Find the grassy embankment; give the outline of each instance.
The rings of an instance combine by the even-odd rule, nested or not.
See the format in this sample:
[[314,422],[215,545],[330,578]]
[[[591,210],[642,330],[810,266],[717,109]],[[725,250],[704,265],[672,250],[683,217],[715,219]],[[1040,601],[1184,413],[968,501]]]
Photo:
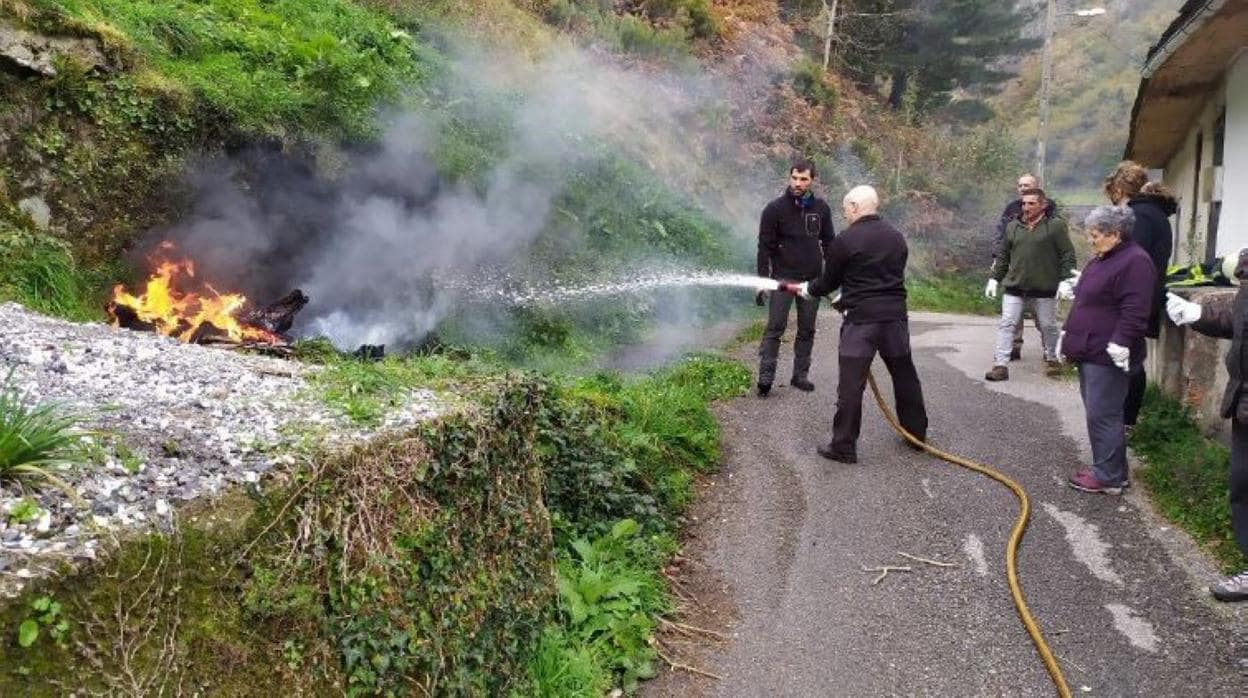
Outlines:
[[1154,385],[1150,384],[1137,427],[1130,441],[1130,448],[1148,464],[1137,476],[1143,481],[1164,515],[1191,534],[1213,554],[1226,572],[1238,571],[1248,567],[1248,563],[1236,546],[1231,528],[1228,495],[1229,451],[1225,446],[1204,436],[1185,407],[1176,400],[1164,394]]
[[[273,683],[353,694],[418,690],[596,696],[654,672],[655,652],[649,641],[656,615],[671,610],[660,577],[694,474],[717,463],[717,429],[706,405],[745,390],[749,373],[734,364],[702,357],[647,378],[505,376],[506,362],[433,356],[366,364],[337,359],[321,380],[320,395],[365,423],[412,386],[439,386],[465,396],[462,411],[411,433],[345,453],[299,452],[302,465],[269,493],[232,496],[206,512],[188,512],[177,535],[129,543],[102,570],[41,589],[7,607],[0,683],[8,693],[56,692],[52,679],[77,687],[158,692],[177,686],[242,694]],[[141,229],[176,216],[178,204],[165,185],[190,157],[258,139],[312,150],[375,137],[378,102],[438,104],[444,57],[424,37],[415,3],[219,0],[195,6],[129,1],[5,0],[0,9],[33,29],[99,37],[121,70],[100,74],[63,66],[57,78],[0,76],[0,88],[16,97],[0,107],[0,123],[16,125],[0,169],[0,209],[6,253],[0,265],[0,295],[59,316],[96,318],[106,279],[116,278],[116,256]],[[643,169],[607,151],[568,177],[558,208],[586,222],[588,245],[545,263],[585,260],[590,273],[605,273],[644,248],[711,264],[728,260],[723,231],[680,196],[648,180]],[[641,303],[579,316],[537,311],[524,317],[500,356],[510,360],[586,354],[598,346],[635,336],[652,309]],[[607,17],[587,3],[552,3],[566,22],[597,16],[590,29],[615,32],[621,48],[661,54],[709,29],[696,1],[656,5],[651,20]],[[472,184],[472,163],[503,156],[507,111],[482,116],[478,104],[444,108],[435,161],[448,181]],[[38,231],[16,207],[22,182],[38,167],[50,174],[42,193],[69,245]],[[18,627],[43,629],[19,638]]]

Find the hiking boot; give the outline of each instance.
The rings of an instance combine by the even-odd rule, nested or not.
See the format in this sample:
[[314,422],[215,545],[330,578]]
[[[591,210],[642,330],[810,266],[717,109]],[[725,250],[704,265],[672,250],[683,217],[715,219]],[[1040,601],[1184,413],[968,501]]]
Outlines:
[[1016,347],[1012,349],[1009,357],[1010,361],[1017,361],[1021,359],[1021,348]]
[[988,381],[1005,381],[1009,379],[1009,371],[1007,366],[994,366],[990,371],[985,374],[985,379]]
[[1068,480],[1068,485],[1074,489],[1089,493],[1113,495],[1121,495],[1123,490],[1122,486],[1118,485],[1111,485],[1101,482],[1095,475],[1091,469],[1086,469],[1078,472],[1071,476]]
[[1051,378],[1060,377],[1063,373],[1063,364],[1056,360],[1045,360],[1045,376]]
[[791,381],[791,385],[805,392],[813,392],[816,386],[806,378],[793,377]]
[[1216,600],[1227,602],[1243,601],[1248,600],[1248,569],[1236,575],[1228,577],[1209,587],[1210,591]]
[[853,464],[857,463],[856,455],[842,453],[835,450],[830,445],[817,447],[817,451],[818,455],[830,460],[848,464]]
[[757,384],[757,393],[758,397],[762,398],[766,398],[770,393],[772,385],[771,383],[761,383],[761,382]]

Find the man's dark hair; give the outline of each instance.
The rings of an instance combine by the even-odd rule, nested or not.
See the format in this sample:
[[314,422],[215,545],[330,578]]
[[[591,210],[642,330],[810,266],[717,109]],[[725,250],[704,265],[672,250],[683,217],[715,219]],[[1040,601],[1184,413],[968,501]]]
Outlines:
[[1037,188],[1030,188],[1022,191],[1020,196],[1027,196],[1032,195],[1039,196],[1041,201],[1047,201],[1047,197],[1043,189]]
[[799,158],[791,161],[789,173],[791,174],[795,171],[808,171],[813,179],[817,177],[816,167],[812,159],[806,158]]

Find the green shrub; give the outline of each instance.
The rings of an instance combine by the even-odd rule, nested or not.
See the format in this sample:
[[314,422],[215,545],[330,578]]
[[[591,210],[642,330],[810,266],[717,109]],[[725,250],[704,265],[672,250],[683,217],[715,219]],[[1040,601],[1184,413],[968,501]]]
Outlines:
[[836,109],[839,98],[835,85],[828,81],[821,65],[811,60],[802,60],[795,66],[792,77],[794,90],[813,105],[821,105],[831,111]]
[[75,320],[98,319],[102,314],[102,303],[95,303],[97,291],[90,278],[77,264],[68,244],[58,239],[8,226],[0,220],[0,300],[12,300],[39,312]]
[[644,14],[653,20],[672,22],[683,28],[690,39],[710,39],[718,37],[721,31],[718,21],[711,11],[709,0],[644,0],[642,6]]
[[707,470],[718,463],[718,427],[707,405],[713,401],[742,394],[748,388],[752,374],[740,364],[709,356],[697,356],[643,378],[628,379],[601,373],[552,391],[550,402],[539,415],[539,447],[546,476],[546,502],[554,517],[578,535],[601,532],[605,523],[627,518],[636,520],[648,529],[664,531],[689,501],[691,472]]
[[530,686],[516,694],[538,698],[600,698],[610,691],[614,677],[598,658],[594,648],[560,625],[552,625],[545,630],[534,654],[528,665]]
[[688,53],[688,46],[685,32],[678,28],[657,28],[645,19],[629,15],[623,15],[604,24],[604,31],[622,51],[647,56],[679,57]]
[[50,403],[37,404],[21,393],[11,370],[0,387],[0,478],[25,478],[49,480],[71,494],[73,490],[48,471],[51,467],[79,462],[83,459],[79,448],[86,433],[77,428],[78,416],[67,412],[57,405]]
[[606,533],[592,541],[583,537],[573,540],[561,554],[558,564],[558,583],[560,606],[564,619],[564,628],[578,639],[613,675],[618,676],[626,692],[634,692],[638,680],[654,677],[656,653],[650,643],[654,625],[653,617],[670,610],[664,583],[656,570],[671,552],[670,539],[648,539],[640,535],[641,529],[635,521],[627,519],[615,523]]
[[908,307],[913,310],[970,314],[977,315],[997,315],[1000,305],[984,298],[983,291],[986,275],[964,274],[951,274],[932,276],[915,274],[908,277],[906,286]]
[[202,99],[210,113],[223,115],[244,132],[286,137],[302,131],[351,136],[370,133],[377,102],[395,96],[403,83],[417,76],[411,38],[379,14],[346,0],[209,0],[197,3],[172,3],[153,0],[33,0],[35,7],[57,13],[63,20],[111,38],[119,32],[136,54],[163,74]]

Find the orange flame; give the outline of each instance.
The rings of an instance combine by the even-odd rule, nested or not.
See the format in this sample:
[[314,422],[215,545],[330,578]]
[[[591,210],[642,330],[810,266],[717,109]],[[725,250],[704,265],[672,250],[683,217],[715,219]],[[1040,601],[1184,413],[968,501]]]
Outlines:
[[[247,300],[243,294],[221,294],[207,284],[203,284],[204,292],[183,292],[179,288],[193,285],[194,265],[190,260],[160,262],[141,294],[135,295],[127,291],[123,284],[114,286],[112,304],[130,309],[138,319],[152,326],[156,332],[188,342],[204,323],[208,323],[237,343],[246,341],[279,344],[285,343],[280,337],[263,329],[239,322],[235,315],[246,306]],[[120,326],[120,319],[110,306],[114,326]],[[172,250],[172,243],[161,243],[160,250]]]

